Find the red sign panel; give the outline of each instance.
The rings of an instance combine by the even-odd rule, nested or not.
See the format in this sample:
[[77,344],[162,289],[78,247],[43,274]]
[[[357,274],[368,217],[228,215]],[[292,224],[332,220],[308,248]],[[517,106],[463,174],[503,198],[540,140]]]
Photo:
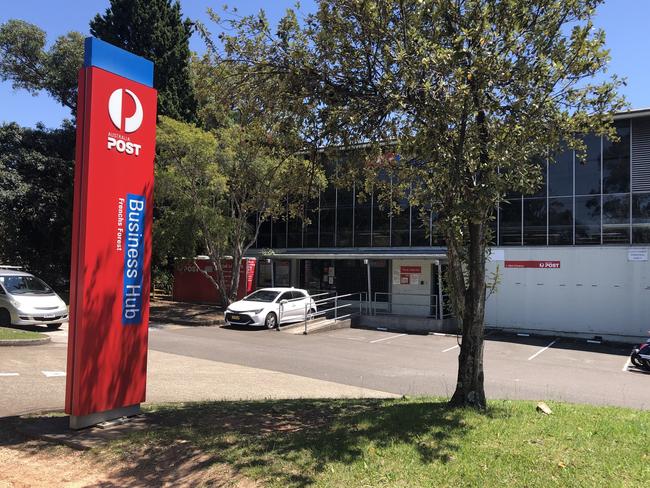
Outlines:
[[547,269],[560,269],[560,261],[538,261],[534,260],[516,261],[510,261],[506,260],[504,263],[505,268],[524,268]]
[[403,274],[420,274],[422,273],[421,268],[421,266],[400,266],[400,273]]
[[149,309],[152,210],[153,206],[153,164],[155,152],[156,91],[150,87],[95,67],[86,67],[79,74],[79,85],[73,226],[69,340],[66,394],[66,412],[76,417],[136,405],[145,400]]

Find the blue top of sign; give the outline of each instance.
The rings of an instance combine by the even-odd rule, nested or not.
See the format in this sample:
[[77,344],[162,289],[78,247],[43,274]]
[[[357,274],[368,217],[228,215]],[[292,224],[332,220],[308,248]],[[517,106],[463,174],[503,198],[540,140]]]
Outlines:
[[153,62],[101,40],[93,37],[86,37],[85,42],[84,67],[97,67],[126,78],[148,86],[153,88]]

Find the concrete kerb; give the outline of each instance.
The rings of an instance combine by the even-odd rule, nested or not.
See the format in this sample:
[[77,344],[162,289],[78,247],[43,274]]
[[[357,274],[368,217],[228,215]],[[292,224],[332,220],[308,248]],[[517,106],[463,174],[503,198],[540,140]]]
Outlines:
[[33,346],[42,345],[51,342],[51,339],[48,335],[48,337],[36,339],[18,339],[0,340],[0,346],[9,346],[7,347],[16,346]]

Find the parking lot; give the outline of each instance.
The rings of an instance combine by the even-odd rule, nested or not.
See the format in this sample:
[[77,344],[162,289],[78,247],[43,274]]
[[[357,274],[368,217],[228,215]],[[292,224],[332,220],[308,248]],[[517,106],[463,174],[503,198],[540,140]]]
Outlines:
[[[406,334],[362,329],[343,329],[305,336],[280,333],[270,330],[220,327],[187,327],[169,324],[153,324],[150,328],[149,401],[228,399],[273,396],[356,395],[452,395],[455,384],[459,348],[456,336]],[[616,405],[650,409],[650,376],[629,366],[628,357],[632,346],[599,344],[561,338],[489,334],[485,346],[485,384],[488,397]],[[54,342],[41,346],[0,348],[0,416],[34,410],[62,408],[64,397],[67,331],[65,326],[61,331],[48,332]]]

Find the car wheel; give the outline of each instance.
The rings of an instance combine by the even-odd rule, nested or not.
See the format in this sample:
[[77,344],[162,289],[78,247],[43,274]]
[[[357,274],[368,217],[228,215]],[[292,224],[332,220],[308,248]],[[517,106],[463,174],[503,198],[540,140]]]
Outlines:
[[316,312],[316,310],[312,308],[308,314],[307,316],[307,320],[310,320],[308,321],[314,320]]
[[265,324],[268,329],[272,329],[276,328],[278,323],[276,314],[272,312],[271,312],[266,316],[265,323]]
[[11,316],[8,310],[4,309],[0,309],[0,326],[11,326]]
[[59,323],[51,323],[46,325],[49,330],[58,330],[61,326],[63,324]]

